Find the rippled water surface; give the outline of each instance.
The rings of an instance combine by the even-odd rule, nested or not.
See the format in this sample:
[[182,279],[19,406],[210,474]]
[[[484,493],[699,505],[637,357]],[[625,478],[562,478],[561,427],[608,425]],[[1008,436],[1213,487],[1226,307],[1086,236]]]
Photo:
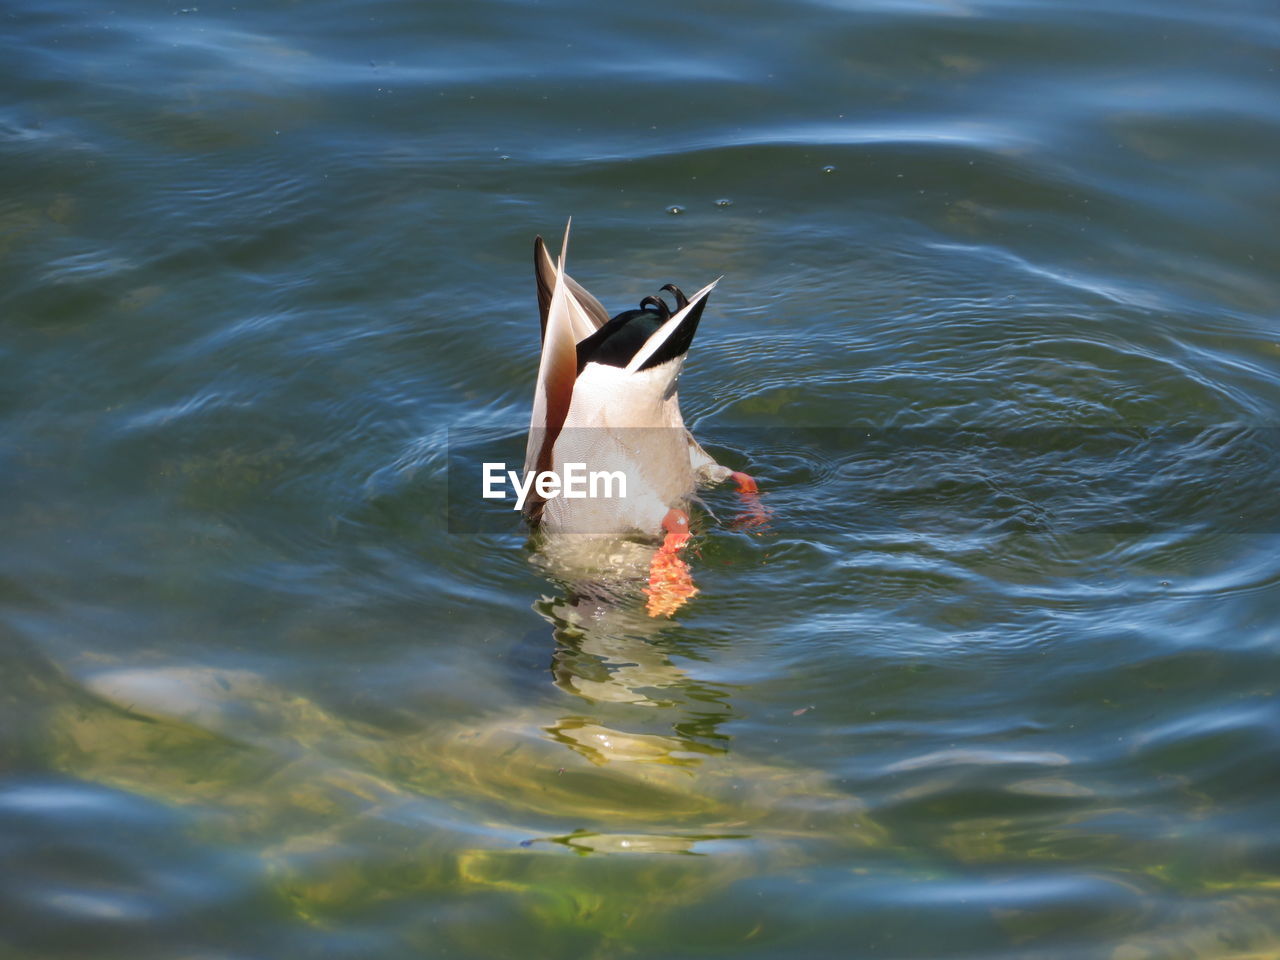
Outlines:
[[[10,958],[938,958],[1260,958],[1280,955],[1280,841],[1277,836],[1280,403],[1280,13],[1271,1],[810,0],[621,4],[519,0],[153,4],[15,0],[0,10],[0,935]],[[708,491],[689,560],[701,593],[671,618],[650,618],[632,595],[585,594],[536,565],[515,522],[469,533],[446,479],[465,443],[520,444],[529,416],[538,334],[529,250],[535,233],[555,237],[573,215],[572,272],[617,311],[671,281],[693,289],[723,273],[680,384],[686,417],[721,461],[759,477],[770,525],[739,524],[732,490]]]

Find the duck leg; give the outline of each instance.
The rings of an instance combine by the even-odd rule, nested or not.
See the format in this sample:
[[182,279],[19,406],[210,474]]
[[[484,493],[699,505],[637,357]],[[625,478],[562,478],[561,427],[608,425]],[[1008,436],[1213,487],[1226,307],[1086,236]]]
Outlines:
[[743,472],[731,471],[728,476],[737,484],[741,507],[732,524],[735,529],[764,527],[769,519],[769,514],[760,499],[758,484],[753,477]]
[[686,545],[690,537],[688,514],[682,510],[670,509],[664,518],[662,525],[666,532],[662,546],[657,550],[650,564],[649,582],[644,591],[648,597],[647,611],[650,616],[671,616],[690,598],[699,592],[693,582],[689,566],[679,555],[679,551]]

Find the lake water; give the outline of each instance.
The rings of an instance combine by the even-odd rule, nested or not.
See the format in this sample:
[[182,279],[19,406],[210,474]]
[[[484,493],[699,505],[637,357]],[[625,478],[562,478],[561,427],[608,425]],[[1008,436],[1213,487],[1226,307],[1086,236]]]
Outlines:
[[[17,960],[322,958],[1254,958],[1280,955],[1280,517],[1274,492],[1280,469],[1280,11],[1271,0],[819,0],[617,4],[562,2],[282,2],[11,0],[0,13],[0,955]],[[720,460],[759,477],[768,526],[739,525],[733,490],[709,490],[688,559],[700,593],[671,618],[648,617],[633,597],[589,600],[536,564],[518,523],[474,524],[447,478],[462,449],[523,444],[538,353],[531,240],[558,237],[572,215],[571,272],[617,311],[671,281],[692,290],[722,274],[680,384],[686,418]]]

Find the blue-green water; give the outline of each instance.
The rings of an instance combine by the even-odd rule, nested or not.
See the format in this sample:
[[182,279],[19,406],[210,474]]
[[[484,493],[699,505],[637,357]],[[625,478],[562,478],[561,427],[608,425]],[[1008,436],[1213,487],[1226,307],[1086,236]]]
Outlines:
[[[0,9],[0,874],[0,954],[7,958],[990,958],[1264,958],[1280,953],[1277,438],[1280,397],[1280,11],[1266,2],[862,2],[587,4],[570,2],[98,4],[17,0]],[[531,238],[556,235],[573,215],[572,272],[616,311],[672,280],[690,290],[724,273],[680,383],[685,416],[723,461],[759,476],[771,527],[735,528],[733,493],[711,491],[689,561],[701,593],[669,621],[576,593],[533,564],[522,532],[449,533],[449,438],[521,444],[537,362]]]

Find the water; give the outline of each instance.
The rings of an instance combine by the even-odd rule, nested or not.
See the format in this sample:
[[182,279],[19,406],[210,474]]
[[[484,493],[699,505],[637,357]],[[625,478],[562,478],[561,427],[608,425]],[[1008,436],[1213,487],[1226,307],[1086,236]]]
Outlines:
[[[94,4],[17,0],[0,13],[0,325],[0,938],[6,958],[476,957],[1260,958],[1280,952],[1280,857],[1275,824],[1280,524],[1275,510],[1280,109],[1280,16],[1265,2],[1040,2],[435,3]],[[701,593],[672,619],[649,618],[634,602],[578,596],[534,564],[518,526],[450,534],[449,439],[520,445],[535,371],[537,325],[529,248],[573,215],[572,272],[616,310],[672,281],[693,289],[723,273],[680,386],[686,417],[723,461],[760,477],[770,528],[735,527],[733,492],[711,491],[691,564]]]

